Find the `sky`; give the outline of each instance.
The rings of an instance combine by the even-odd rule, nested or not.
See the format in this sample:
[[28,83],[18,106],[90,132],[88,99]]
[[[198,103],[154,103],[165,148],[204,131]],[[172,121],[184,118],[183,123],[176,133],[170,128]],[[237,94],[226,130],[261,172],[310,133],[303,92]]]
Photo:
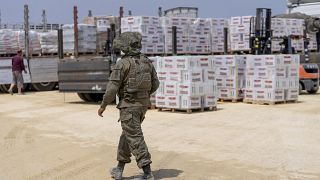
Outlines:
[[207,18],[208,17],[227,17],[249,15],[255,15],[255,9],[259,7],[268,8],[272,8],[274,15],[286,12],[286,0],[0,0],[0,7],[2,23],[19,23],[23,22],[23,11],[25,3],[29,5],[30,17],[30,23],[41,23],[41,18],[42,10],[45,9],[47,13],[47,19],[48,23],[73,23],[73,6],[78,6],[79,16],[80,20],[88,14],[88,10],[92,10],[93,15],[118,15],[120,6],[124,7],[125,16],[128,14],[128,10],[132,11],[133,15],[138,15],[157,16],[158,8],[161,6],[163,10],[171,8],[183,6],[184,7],[199,7],[199,17]]

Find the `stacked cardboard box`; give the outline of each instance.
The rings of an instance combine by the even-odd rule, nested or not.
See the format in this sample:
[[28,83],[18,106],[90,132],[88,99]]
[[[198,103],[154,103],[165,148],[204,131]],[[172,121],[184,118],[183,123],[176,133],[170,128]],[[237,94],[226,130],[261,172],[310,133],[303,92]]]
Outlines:
[[238,17],[231,17],[230,26],[230,36],[231,50],[234,51],[246,51],[250,50],[250,21],[252,17],[253,16],[240,16]]
[[317,51],[317,40],[315,32],[314,34],[309,33],[311,34],[308,34],[309,42],[309,47],[308,45],[309,50],[315,51],[316,49]]
[[247,56],[246,88],[245,93],[245,101],[278,102],[296,100],[298,99],[299,89],[299,55],[255,55]]
[[281,51],[281,46],[279,45],[282,41],[281,37],[288,37],[293,36],[298,37],[293,39],[292,40],[292,47],[294,47],[296,51],[303,51],[304,47],[304,43],[303,38],[305,27],[305,21],[300,19],[295,19],[277,18],[273,18],[272,21],[272,25],[271,25],[273,32],[273,37],[277,37],[280,39],[275,38],[273,39],[272,44],[272,51],[277,52]]
[[[150,98],[151,106],[155,107],[156,105],[156,92],[152,94],[151,93]],[[156,70],[157,68],[157,63],[158,57],[149,57],[150,60],[155,68]]]
[[132,17],[125,17],[121,19],[121,32],[140,32],[142,35],[142,53],[149,54],[160,54],[164,53],[164,36],[163,31],[160,25],[160,21],[158,17],[135,16],[134,16]]
[[157,62],[157,71],[160,82],[160,86],[157,92],[156,97],[156,106],[160,108],[185,109],[196,109],[210,107],[216,107],[216,87],[214,83],[214,73],[212,61],[210,56],[173,56],[171,57],[158,57]]
[[229,26],[229,22],[227,19],[219,18],[212,18],[211,21],[211,43],[212,49],[210,50],[214,53],[220,53],[224,52],[224,42],[225,38],[229,39],[228,40],[228,46],[229,44],[228,50],[230,50],[231,45],[230,47],[229,37],[226,37],[224,35],[224,28],[228,28]]
[[218,98],[222,99],[223,100],[235,100],[242,99],[243,97],[243,93],[245,86],[245,76],[246,60],[246,56],[230,55],[222,55],[220,56],[213,56],[213,62],[215,70],[215,76],[216,74],[215,80],[217,87],[218,94]]
[[163,27],[165,46],[165,54],[172,54],[172,27],[175,26],[177,27],[177,54],[207,54],[211,53],[211,37],[210,33],[211,30],[210,19],[196,18],[171,17],[170,17],[160,17],[162,29]]
[[97,36],[96,49],[98,53],[103,52],[104,52],[104,48],[108,37],[108,28],[110,28],[110,23],[108,19],[100,19],[96,21],[97,31]]
[[[83,53],[91,52],[92,53],[96,52],[96,38],[97,30],[96,26],[92,25],[83,24],[79,24],[78,27],[78,52]],[[63,41],[64,52],[69,53],[73,53],[74,51],[74,25],[72,24],[68,24],[70,25],[65,25],[61,28],[63,28],[63,35],[64,43]]]

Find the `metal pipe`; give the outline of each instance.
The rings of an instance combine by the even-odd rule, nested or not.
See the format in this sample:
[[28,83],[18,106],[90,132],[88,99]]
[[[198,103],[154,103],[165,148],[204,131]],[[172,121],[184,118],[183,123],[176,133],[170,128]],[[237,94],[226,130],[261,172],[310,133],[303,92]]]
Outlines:
[[122,18],[124,13],[124,9],[122,5],[119,10],[119,36],[121,33],[121,18]]
[[177,55],[177,27],[176,26],[172,26],[172,53],[173,55]]
[[319,32],[318,31],[316,35],[317,47],[317,52],[320,52],[320,31]]
[[28,5],[24,5],[24,23],[25,39],[25,55],[27,59],[28,60],[30,56],[29,45],[29,12]]
[[64,59],[63,44],[63,29],[58,29],[58,51],[59,59]]
[[73,14],[74,16],[74,54],[75,58],[78,58],[78,49],[79,51],[78,46],[78,13],[77,6],[74,6]]
[[224,54],[228,54],[228,29],[226,26],[224,29]]

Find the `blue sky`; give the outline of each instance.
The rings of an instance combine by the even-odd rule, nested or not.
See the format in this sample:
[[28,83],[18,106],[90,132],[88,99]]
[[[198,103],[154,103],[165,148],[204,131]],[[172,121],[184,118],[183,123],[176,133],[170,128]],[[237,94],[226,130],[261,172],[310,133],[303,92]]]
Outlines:
[[273,8],[273,14],[285,13],[286,9],[286,0],[0,0],[0,8],[2,15],[2,23],[15,23],[23,22],[23,5],[28,3],[30,11],[30,22],[36,23],[41,21],[41,17],[42,9],[46,9],[48,22],[57,23],[72,23],[72,10],[74,5],[78,5],[79,15],[80,19],[87,15],[89,9],[92,10],[94,15],[117,15],[120,6],[124,6],[125,14],[127,14],[130,9],[133,13],[133,15],[145,15],[156,16],[159,5],[164,9],[180,6],[184,6],[199,7],[199,17],[226,17],[246,15],[251,15],[255,14],[255,8],[262,7]]

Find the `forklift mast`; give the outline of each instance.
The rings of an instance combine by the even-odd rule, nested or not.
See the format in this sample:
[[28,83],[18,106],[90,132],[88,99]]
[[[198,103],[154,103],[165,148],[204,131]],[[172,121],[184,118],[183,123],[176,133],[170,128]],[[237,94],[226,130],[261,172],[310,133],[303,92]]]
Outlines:
[[267,8],[257,8],[256,13],[256,17],[251,18],[250,23],[250,44],[252,53],[257,55],[264,54],[271,54],[272,52],[271,45],[273,44],[271,43],[272,33],[271,24],[272,10]]

